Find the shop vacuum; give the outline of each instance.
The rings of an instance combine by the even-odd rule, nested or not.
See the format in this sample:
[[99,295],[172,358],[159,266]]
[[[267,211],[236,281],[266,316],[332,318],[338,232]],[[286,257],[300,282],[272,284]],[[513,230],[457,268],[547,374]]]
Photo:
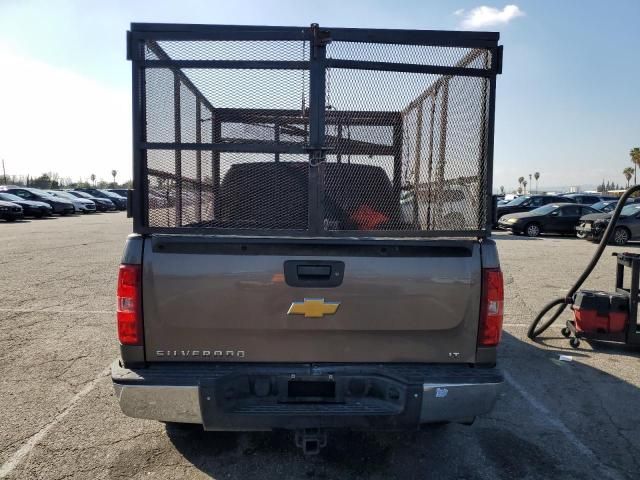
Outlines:
[[[597,264],[612,235],[621,211],[629,197],[634,193],[640,191],[640,185],[636,185],[626,191],[619,201],[599,244],[597,249],[584,271],[564,297],[554,299],[540,311],[530,326],[527,334],[530,339],[534,340],[554,323],[568,306],[573,310],[573,320],[568,320],[561,333],[569,339],[571,347],[578,348],[581,339],[614,342],[630,345],[640,346],[640,325],[638,325],[638,299],[640,284],[640,254],[628,253],[613,254],[617,259],[617,266],[614,292],[606,292],[590,290],[579,290]],[[540,324],[544,316],[554,308],[555,310],[549,319]],[[625,271],[630,271],[628,284],[625,280]]]

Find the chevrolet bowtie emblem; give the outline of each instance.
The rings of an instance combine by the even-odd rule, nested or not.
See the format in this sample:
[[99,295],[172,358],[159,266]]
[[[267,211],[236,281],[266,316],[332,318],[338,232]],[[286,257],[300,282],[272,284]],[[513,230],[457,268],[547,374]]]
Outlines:
[[322,298],[309,299],[305,298],[303,302],[293,302],[290,307],[287,313],[289,315],[304,315],[305,317],[320,318],[326,315],[331,315],[336,312],[340,304],[339,302],[327,302]]

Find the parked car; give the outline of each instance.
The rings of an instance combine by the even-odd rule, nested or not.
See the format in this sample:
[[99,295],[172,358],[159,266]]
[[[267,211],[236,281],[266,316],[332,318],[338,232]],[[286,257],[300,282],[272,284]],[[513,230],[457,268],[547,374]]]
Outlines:
[[580,193],[568,193],[566,194],[562,194],[561,196],[567,199],[576,203],[587,205],[592,205],[599,202],[604,201],[613,200],[617,200],[616,197],[609,196],[603,195]]
[[62,198],[70,201],[74,206],[76,213],[96,213],[96,204],[92,200],[83,198],[79,198],[65,191],[50,190],[46,192],[56,197]]
[[[604,200],[591,205],[591,207],[601,212],[607,213],[613,211],[616,207],[619,199],[614,199],[612,200]],[[640,203],[640,197],[634,197],[627,200],[626,204]]]
[[79,188],[75,191],[85,192],[95,197],[108,199],[112,201],[118,210],[126,210],[127,206],[127,200],[126,198],[112,192],[107,191],[107,190],[91,188]]
[[128,196],[128,189],[107,189],[107,191],[117,194],[126,199]]
[[588,206],[566,203],[552,203],[527,212],[503,215],[499,221],[499,228],[509,230],[515,234],[525,234],[530,237],[536,237],[543,233],[575,234],[577,225],[583,215],[591,214],[597,211]]
[[498,223],[498,225],[494,225],[494,227],[499,225],[500,218],[505,215],[515,213],[530,211],[545,205],[553,203],[561,203],[572,202],[572,201],[560,196],[550,195],[525,195],[517,198],[504,205],[497,206],[495,219]]
[[41,218],[45,216],[50,216],[52,213],[52,209],[50,205],[46,203],[37,201],[26,200],[13,194],[4,191],[0,193],[0,200],[14,203],[22,207],[24,216],[28,216],[32,217]]
[[[477,209],[469,192],[469,188],[463,185],[451,184],[433,192],[431,202],[429,196],[429,192],[426,187],[421,189],[417,194],[418,212],[418,222],[422,229],[435,228],[449,230],[464,228],[469,225],[474,225],[477,221]],[[415,223],[414,214],[414,192],[408,192],[402,196],[400,202],[402,219],[406,222],[411,224]],[[197,202],[197,198],[193,196],[188,201]],[[430,202],[432,209],[427,208]]]
[[[633,203],[624,207],[618,220],[610,243],[620,246],[625,245],[628,241],[640,239],[640,203]],[[599,242],[603,234],[609,223],[612,213],[605,213],[600,212],[590,215],[586,215],[581,218],[576,229],[579,238],[583,238],[592,241]]]
[[24,214],[21,206],[17,204],[11,202],[0,200],[0,218],[8,222],[12,222],[18,219],[22,219]]
[[617,200],[603,200],[590,205],[591,207],[600,212],[608,213],[609,212],[615,209],[616,206],[618,202]]
[[115,204],[108,199],[101,198],[95,197],[87,193],[79,191],[71,190],[65,191],[76,198],[81,198],[90,200],[94,202],[96,206],[96,210],[100,212],[112,211],[116,210]]
[[68,200],[61,198],[55,197],[42,190],[36,188],[15,186],[1,186],[0,190],[17,196],[26,200],[42,202],[47,203],[52,209],[53,213],[63,215],[73,214],[75,211],[73,204]]

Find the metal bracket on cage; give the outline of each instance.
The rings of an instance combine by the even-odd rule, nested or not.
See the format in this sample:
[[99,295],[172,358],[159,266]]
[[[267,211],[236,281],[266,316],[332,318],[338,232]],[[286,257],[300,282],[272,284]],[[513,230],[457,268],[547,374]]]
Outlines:
[[326,30],[321,30],[318,23],[312,23],[310,27],[313,37],[313,57],[316,58],[316,48],[320,47],[324,47],[332,41],[330,31]]
[[325,147],[316,148],[310,147],[306,148],[310,155],[310,166],[316,166],[322,163],[326,162],[326,152],[334,150],[333,148]]

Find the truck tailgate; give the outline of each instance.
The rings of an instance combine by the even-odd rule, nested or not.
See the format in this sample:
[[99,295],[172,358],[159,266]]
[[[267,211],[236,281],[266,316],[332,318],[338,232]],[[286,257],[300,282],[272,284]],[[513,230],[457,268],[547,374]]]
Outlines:
[[[155,236],[145,240],[143,259],[143,302],[146,361],[350,362],[474,362],[481,291],[481,260],[480,243],[470,240],[442,240],[389,246],[363,241],[356,245],[340,244],[326,245],[264,240],[260,242],[225,241],[211,237]],[[307,266],[344,265],[337,286],[292,286],[290,277],[285,275],[285,261]],[[305,306],[305,300],[338,306],[333,314],[329,306],[321,317],[292,314]]]

